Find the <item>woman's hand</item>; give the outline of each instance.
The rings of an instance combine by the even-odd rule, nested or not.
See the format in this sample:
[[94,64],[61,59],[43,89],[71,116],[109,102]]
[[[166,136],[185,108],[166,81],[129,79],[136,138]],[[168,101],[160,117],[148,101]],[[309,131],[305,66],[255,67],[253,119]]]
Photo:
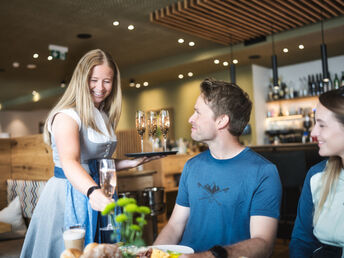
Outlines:
[[89,202],[92,208],[93,209],[97,211],[103,211],[107,205],[108,204],[114,201],[104,195],[101,189],[96,189],[90,194],[89,198]]

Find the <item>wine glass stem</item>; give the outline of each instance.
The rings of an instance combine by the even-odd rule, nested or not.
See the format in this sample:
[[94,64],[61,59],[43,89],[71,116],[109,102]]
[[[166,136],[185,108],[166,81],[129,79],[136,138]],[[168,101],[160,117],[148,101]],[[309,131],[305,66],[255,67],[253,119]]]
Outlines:
[[164,150],[166,153],[166,137],[162,137],[164,138]]
[[143,152],[143,136],[141,136],[141,152]]
[[151,137],[152,148],[152,152],[154,152],[154,139],[155,138]]

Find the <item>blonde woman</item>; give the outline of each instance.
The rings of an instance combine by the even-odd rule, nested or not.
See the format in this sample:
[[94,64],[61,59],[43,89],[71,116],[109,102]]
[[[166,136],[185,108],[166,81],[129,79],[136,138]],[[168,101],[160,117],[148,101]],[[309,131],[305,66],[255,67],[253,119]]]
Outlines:
[[[77,64],[69,85],[63,96],[50,113],[45,123],[44,134],[45,141],[51,145],[55,167],[54,176],[48,181],[36,207],[24,242],[21,257],[50,258],[59,257],[64,248],[62,233],[63,228],[75,224],[82,224],[86,226],[85,244],[96,241],[101,241],[98,228],[102,226],[98,214],[112,200],[105,196],[98,186],[99,179],[94,160],[98,158],[111,158],[117,143],[115,132],[120,117],[122,100],[119,69],[110,55],[97,48],[85,54]],[[116,160],[116,170],[131,168],[158,157],[129,160]]]
[[329,257],[334,258],[339,257],[343,257],[344,237],[344,171],[343,167],[344,161],[344,88],[332,91],[321,94],[316,110],[316,123],[312,131],[311,135],[317,138],[319,147],[319,154],[330,158],[313,166],[307,174],[299,201],[297,217],[295,222],[290,245],[290,257],[320,257],[324,258]]

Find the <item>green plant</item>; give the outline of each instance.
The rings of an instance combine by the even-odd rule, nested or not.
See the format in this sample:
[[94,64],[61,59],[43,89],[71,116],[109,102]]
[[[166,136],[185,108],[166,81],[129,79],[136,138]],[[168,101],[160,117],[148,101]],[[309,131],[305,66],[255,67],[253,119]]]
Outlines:
[[[121,241],[126,245],[143,246],[145,245],[144,241],[142,237],[143,233],[143,229],[147,222],[145,219],[145,215],[150,214],[150,208],[143,206],[138,206],[136,200],[133,198],[128,198],[124,197],[119,199],[115,202],[108,204],[102,212],[102,216],[108,215],[110,219],[112,225],[114,229],[112,236],[114,239],[116,236],[116,223],[120,225]],[[116,215],[115,212],[116,207],[121,207],[122,213]]]

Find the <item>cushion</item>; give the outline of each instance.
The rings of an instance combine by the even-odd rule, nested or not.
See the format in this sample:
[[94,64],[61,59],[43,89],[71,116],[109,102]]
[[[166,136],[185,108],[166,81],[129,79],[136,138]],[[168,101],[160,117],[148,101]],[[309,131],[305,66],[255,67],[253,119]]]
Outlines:
[[20,236],[24,236],[26,232],[27,228],[22,217],[21,206],[18,195],[7,207],[0,211],[0,222],[2,222],[7,223],[12,225],[12,232],[11,232],[0,234],[0,239],[9,239],[16,238]]
[[35,207],[46,183],[46,181],[42,181],[20,180],[15,180],[7,179],[7,199],[9,204],[16,196],[19,196],[22,212],[24,218],[31,218]]

